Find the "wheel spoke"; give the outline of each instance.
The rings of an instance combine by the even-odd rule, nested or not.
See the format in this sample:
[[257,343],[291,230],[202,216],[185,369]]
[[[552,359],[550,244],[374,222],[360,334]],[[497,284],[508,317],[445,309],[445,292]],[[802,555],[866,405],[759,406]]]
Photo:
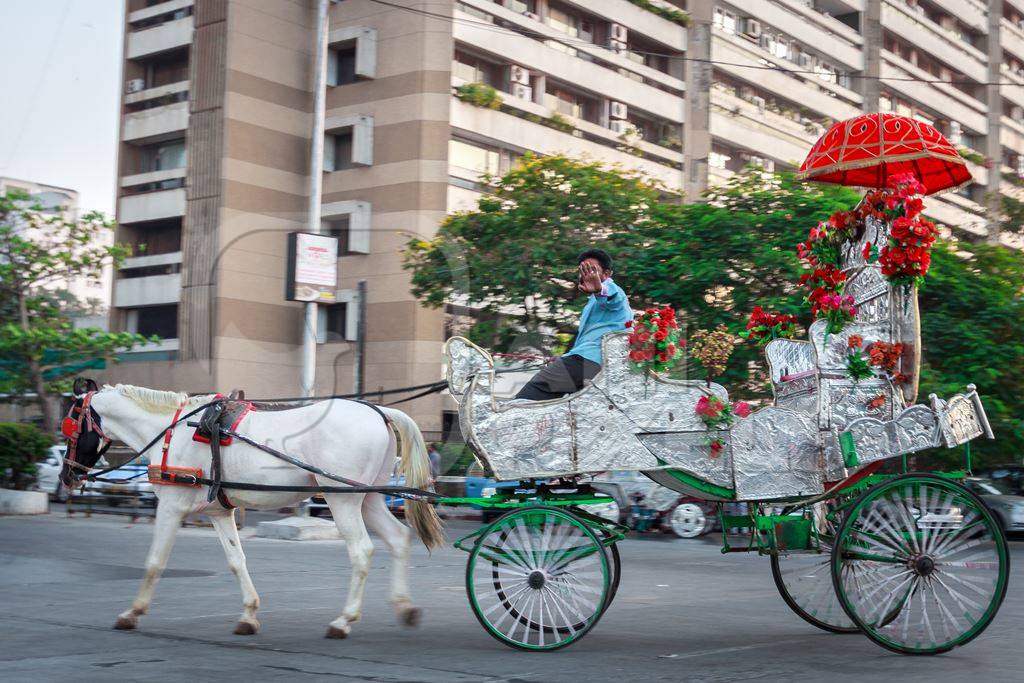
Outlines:
[[[989,624],[1006,588],[1006,543],[979,500],[956,482],[925,475],[907,475],[891,482],[884,482],[865,493],[851,509],[840,530],[836,543],[843,553],[834,555],[830,565],[845,606],[866,634],[881,645],[903,652],[932,653],[945,651],[974,637]],[[895,564],[877,560],[890,553]],[[893,554],[892,543],[900,548]]]

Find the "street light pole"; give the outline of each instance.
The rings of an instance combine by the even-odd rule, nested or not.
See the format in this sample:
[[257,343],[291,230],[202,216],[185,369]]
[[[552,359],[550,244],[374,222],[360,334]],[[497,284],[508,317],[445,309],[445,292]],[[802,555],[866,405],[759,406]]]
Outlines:
[[[328,33],[329,23],[328,10],[329,0],[318,0],[317,17],[316,49],[314,53],[314,97],[310,152],[310,184],[307,226],[307,232],[317,233],[321,232],[321,216],[323,157]],[[313,396],[315,389],[316,338],[318,315],[318,302],[306,302],[303,328],[301,389],[303,397]]]

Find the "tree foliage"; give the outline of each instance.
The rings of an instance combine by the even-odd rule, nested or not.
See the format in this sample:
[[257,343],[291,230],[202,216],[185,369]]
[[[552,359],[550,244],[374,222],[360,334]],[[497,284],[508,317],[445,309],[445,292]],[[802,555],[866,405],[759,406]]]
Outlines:
[[77,217],[34,203],[28,195],[18,192],[9,192],[0,196],[0,375],[0,392],[15,395],[34,393],[43,416],[44,429],[49,433],[55,429],[56,421],[51,398],[69,387],[70,378],[86,367],[96,367],[117,352],[127,350],[147,340],[140,335],[108,332],[95,328],[74,328],[69,316],[88,304],[74,299],[61,284],[72,278],[100,278],[105,267],[118,265],[129,252],[126,246],[105,244],[101,237],[112,229],[112,224],[96,212]]

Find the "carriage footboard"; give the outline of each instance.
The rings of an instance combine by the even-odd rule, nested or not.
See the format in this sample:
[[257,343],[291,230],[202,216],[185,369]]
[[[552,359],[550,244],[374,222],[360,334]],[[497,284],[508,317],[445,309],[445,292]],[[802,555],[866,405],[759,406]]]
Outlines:
[[852,467],[940,446],[952,448],[982,436],[994,438],[980,398],[974,385],[968,385],[966,393],[956,395],[947,401],[931,394],[931,406],[920,404],[911,406],[902,411],[892,420],[884,421],[869,416],[854,420],[837,436],[846,466]]

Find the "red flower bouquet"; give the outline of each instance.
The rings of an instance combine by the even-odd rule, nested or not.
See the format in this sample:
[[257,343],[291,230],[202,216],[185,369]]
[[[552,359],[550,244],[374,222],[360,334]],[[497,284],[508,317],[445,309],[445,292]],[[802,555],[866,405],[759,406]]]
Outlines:
[[763,346],[773,339],[782,338],[795,338],[800,331],[795,316],[764,311],[763,307],[755,306],[750,316],[745,330],[740,332],[739,336],[752,340]]
[[858,310],[854,305],[854,300],[851,295],[827,294],[818,298],[813,307],[817,318],[827,319],[827,333],[836,334],[840,333],[846,324],[853,321]]
[[628,356],[632,367],[638,371],[664,372],[672,368],[677,360],[682,356],[686,342],[681,337],[674,310],[669,306],[660,309],[649,308],[633,321],[627,322],[627,327],[632,330],[628,338],[629,350]]
[[[695,413],[704,423],[709,430],[723,430],[728,429],[737,417],[744,418],[750,415],[752,409],[748,403],[740,401],[731,405],[712,395],[703,395],[696,404]],[[718,437],[709,435],[707,441],[711,451],[711,457],[715,458],[719,456],[724,446],[724,442]]]

